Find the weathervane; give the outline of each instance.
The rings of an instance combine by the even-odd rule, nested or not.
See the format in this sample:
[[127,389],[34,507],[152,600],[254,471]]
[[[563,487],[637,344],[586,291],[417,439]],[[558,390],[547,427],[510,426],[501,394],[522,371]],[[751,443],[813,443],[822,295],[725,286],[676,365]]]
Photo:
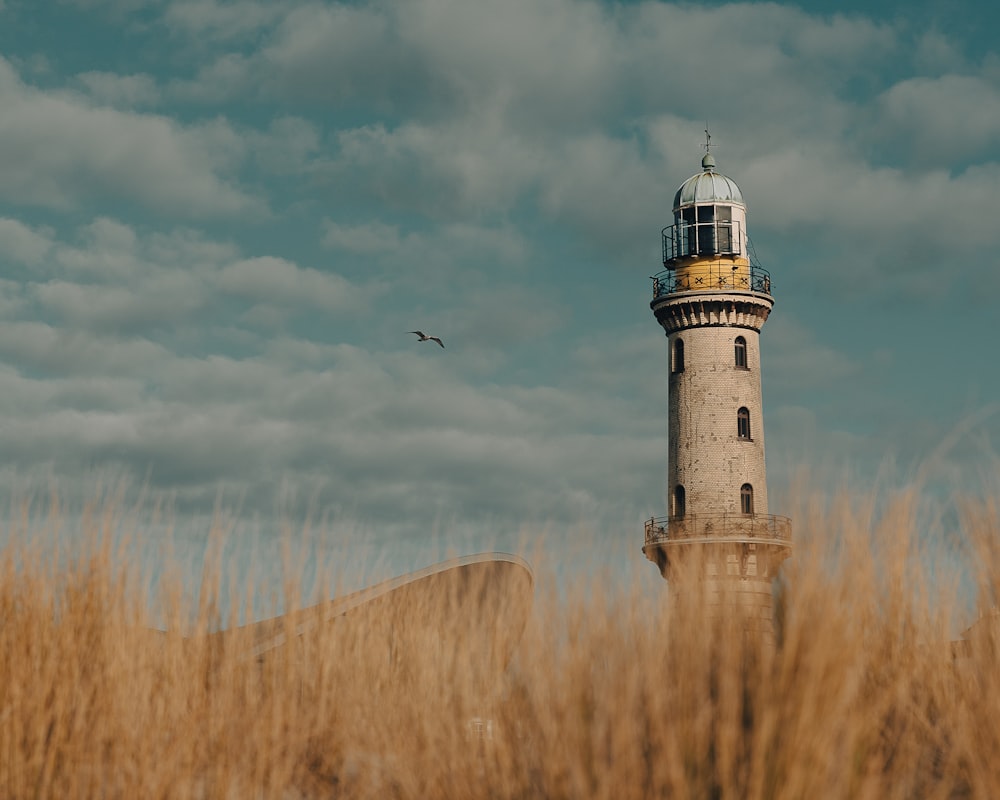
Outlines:
[[705,154],[702,159],[702,166],[706,172],[713,172],[715,167],[715,160],[711,153],[711,147],[714,146],[711,141],[711,135],[708,128],[708,124],[706,122],[705,135],[705,141],[704,146],[705,150]]

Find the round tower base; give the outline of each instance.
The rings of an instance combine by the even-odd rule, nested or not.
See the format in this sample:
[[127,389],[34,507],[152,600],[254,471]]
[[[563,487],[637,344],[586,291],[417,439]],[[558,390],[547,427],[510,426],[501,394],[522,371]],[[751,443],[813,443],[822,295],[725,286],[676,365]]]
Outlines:
[[787,545],[765,545],[758,542],[697,543],[660,542],[644,548],[648,558],[657,564],[663,576],[668,582],[672,616],[676,615],[694,625],[711,631],[721,623],[730,624],[757,639],[766,646],[773,646],[775,639],[773,581],[782,562],[791,550]]
[[704,581],[698,586],[692,582],[674,579],[669,582],[669,592],[672,615],[679,615],[689,624],[693,624],[706,630],[714,630],[722,624],[758,639],[761,644],[773,647],[775,640],[773,587],[769,580],[728,579],[719,581]]

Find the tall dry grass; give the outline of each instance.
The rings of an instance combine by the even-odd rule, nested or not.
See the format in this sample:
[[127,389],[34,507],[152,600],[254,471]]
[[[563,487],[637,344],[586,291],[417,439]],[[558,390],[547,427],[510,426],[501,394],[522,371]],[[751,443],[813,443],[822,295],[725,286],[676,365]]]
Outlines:
[[483,658],[490,627],[477,624],[495,599],[469,613],[469,597],[489,597],[488,586],[438,592],[433,603],[411,594],[402,608],[385,602],[373,612],[301,627],[302,615],[289,615],[269,628],[285,644],[252,656],[261,629],[249,626],[218,635],[218,576],[210,576],[191,631],[183,594],[167,585],[152,616],[171,622],[166,633],[149,630],[149,598],[115,549],[101,513],[91,515],[89,546],[58,554],[38,548],[15,531],[0,563],[0,796],[145,798],[452,797],[936,798],[1000,796],[1000,662],[988,620],[961,648],[950,644],[970,615],[964,589],[971,580],[982,605],[994,604],[1000,583],[1000,510],[994,500],[964,502],[947,545],[926,531],[935,526],[916,496],[903,494],[893,498],[806,498],[795,512],[796,551],[783,570],[777,650],[761,650],[724,622],[671,614],[665,590],[643,595],[601,577],[558,588],[538,567],[534,607],[509,663]]

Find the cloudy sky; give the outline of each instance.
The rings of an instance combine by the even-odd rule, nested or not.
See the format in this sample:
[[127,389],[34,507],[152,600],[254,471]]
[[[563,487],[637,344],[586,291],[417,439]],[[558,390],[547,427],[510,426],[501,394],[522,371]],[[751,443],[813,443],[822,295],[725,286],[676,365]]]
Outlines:
[[[1000,290],[1000,59],[994,45],[1000,12],[980,2],[605,3],[594,0],[407,0],[341,3],[310,0],[0,0],[0,477],[10,487],[55,481],[66,497],[83,497],[109,475],[126,475],[174,502],[179,519],[209,514],[219,499],[266,533],[276,517],[314,510],[373,543],[436,541],[461,552],[505,545],[537,531],[592,530],[641,561],[642,519],[666,509],[666,342],[647,305],[674,190],[699,167],[706,123],[720,170],[736,180],[748,201],[748,229],[777,301],[761,338],[771,511],[781,513],[795,475],[885,474],[902,483],[936,450],[931,478],[947,488],[976,477],[1000,438],[997,294]],[[442,336],[447,349],[414,341],[413,328]]]

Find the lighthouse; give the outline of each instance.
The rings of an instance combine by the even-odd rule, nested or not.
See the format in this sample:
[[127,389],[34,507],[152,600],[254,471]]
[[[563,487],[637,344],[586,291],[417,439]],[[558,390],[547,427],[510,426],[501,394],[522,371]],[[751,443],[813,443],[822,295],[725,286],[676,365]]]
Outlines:
[[646,522],[643,551],[667,579],[673,602],[698,600],[722,616],[738,615],[751,627],[773,637],[772,583],[781,564],[791,553],[791,520],[769,513],[766,476],[761,375],[760,331],[774,304],[770,274],[750,257],[746,225],[747,209],[738,184],[718,171],[707,139],[701,170],[680,185],[673,200],[673,222],[662,230],[663,270],[653,278],[653,297],[649,307],[668,338],[668,443],[667,514]]

